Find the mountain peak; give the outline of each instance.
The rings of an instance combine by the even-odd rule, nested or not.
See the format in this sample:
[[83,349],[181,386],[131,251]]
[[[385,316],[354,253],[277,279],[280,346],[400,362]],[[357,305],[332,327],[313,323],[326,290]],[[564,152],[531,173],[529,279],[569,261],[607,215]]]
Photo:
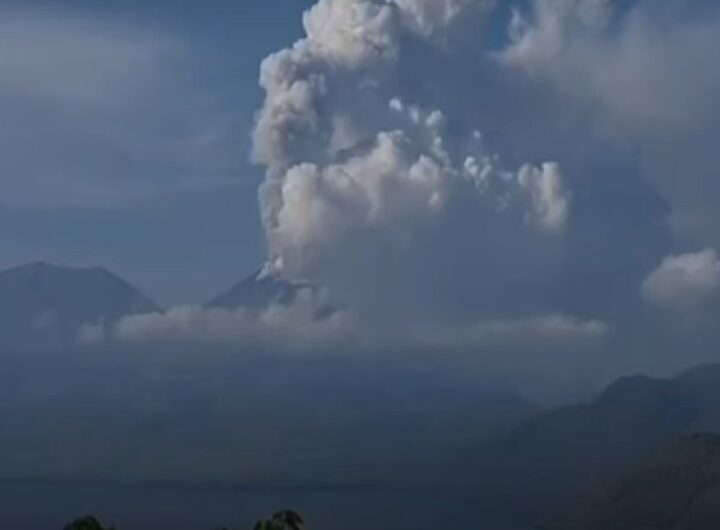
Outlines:
[[631,403],[646,399],[654,399],[666,392],[673,387],[672,381],[656,379],[642,375],[633,375],[624,377],[611,384],[603,391],[598,400],[599,403]]
[[273,304],[288,305],[292,304],[299,292],[304,289],[312,289],[311,283],[287,280],[266,265],[251,275],[209,302],[206,306],[229,309],[245,308],[254,309],[264,309]]
[[14,267],[0,274],[0,346],[26,348],[65,346],[75,342],[79,329],[85,324],[98,325],[113,322],[127,315],[158,311],[158,306],[133,286],[107,269],[100,267],[83,268],[55,265],[40,261]]

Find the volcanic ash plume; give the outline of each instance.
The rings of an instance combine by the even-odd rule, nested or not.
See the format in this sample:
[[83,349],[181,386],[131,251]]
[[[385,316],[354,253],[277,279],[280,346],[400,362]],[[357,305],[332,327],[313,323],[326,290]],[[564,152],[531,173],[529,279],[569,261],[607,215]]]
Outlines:
[[[386,304],[389,286],[403,300],[432,282],[432,297],[438,305],[452,307],[458,280],[475,286],[522,250],[552,248],[567,223],[571,201],[558,163],[507,163],[489,148],[483,134],[483,113],[489,107],[482,90],[465,91],[472,98],[461,102],[455,97],[465,78],[472,89],[503,70],[501,59],[478,48],[483,36],[477,34],[493,11],[494,2],[483,0],[322,0],[304,16],[305,39],[265,60],[260,81],[267,94],[254,134],[254,159],[268,169],[261,200],[272,265],[279,274],[327,285],[334,293],[359,308]],[[532,270],[533,257],[523,267]]]

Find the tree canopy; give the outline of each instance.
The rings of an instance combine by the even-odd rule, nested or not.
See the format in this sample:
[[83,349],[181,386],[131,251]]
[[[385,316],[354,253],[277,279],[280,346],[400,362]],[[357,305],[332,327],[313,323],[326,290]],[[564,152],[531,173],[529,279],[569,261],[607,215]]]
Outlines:
[[106,527],[102,525],[98,519],[92,516],[88,516],[83,518],[77,519],[71,523],[67,524],[64,528],[64,530],[116,530],[112,527]]
[[[271,517],[260,521],[254,526],[254,530],[304,530],[304,520],[297,512],[289,510],[276,513]],[[92,516],[87,516],[76,520],[66,525],[63,530],[115,530],[115,527],[106,527],[102,525],[98,519]],[[220,530],[230,530],[227,527]]]
[[254,530],[304,530],[304,519],[297,513],[289,510],[276,513],[270,518],[260,521],[255,525]]

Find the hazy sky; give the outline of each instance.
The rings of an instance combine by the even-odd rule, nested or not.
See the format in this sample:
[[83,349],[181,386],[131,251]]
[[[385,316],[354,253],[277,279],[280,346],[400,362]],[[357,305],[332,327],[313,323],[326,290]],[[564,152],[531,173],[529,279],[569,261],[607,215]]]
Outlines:
[[205,301],[260,266],[264,253],[256,191],[262,172],[248,162],[253,116],[263,97],[258,85],[259,63],[266,55],[293,42],[301,33],[301,12],[310,2],[253,0],[219,2],[134,1],[110,3],[71,0],[62,2],[1,2],[0,7],[0,44],[4,51],[0,63],[0,107],[4,123],[0,162],[3,183],[0,204],[0,237],[4,241],[0,267],[39,260],[75,265],[105,265],[131,280],[164,304]]
[[[109,2],[92,0],[0,1],[0,269],[30,261],[103,266],[126,278],[168,310],[160,312],[104,271],[78,272],[33,267],[3,277],[7,369],[0,372],[0,408],[23,418],[32,443],[5,436],[18,451],[0,455],[47,478],[46,469],[94,472],[93,462],[125,479],[152,461],[148,474],[198,473],[195,464],[233,470],[251,481],[269,467],[302,477],[304,458],[321,448],[350,461],[357,431],[372,430],[378,453],[407,445],[387,445],[385,430],[428,441],[428,450],[442,452],[427,428],[459,443],[503,411],[477,412],[492,393],[552,404],[584,398],[618,376],[634,373],[665,375],[720,359],[720,3],[714,0],[132,0]],[[283,281],[259,282],[249,298],[268,301],[230,308],[201,305],[259,268]],[[77,439],[75,459],[58,459],[54,450],[37,459],[35,422],[67,440]],[[189,458],[156,458],[154,424]],[[409,411],[424,428],[415,432],[401,417]],[[232,455],[233,466],[213,442],[221,439]],[[86,436],[95,417],[100,437]]]
[[[720,311],[720,211],[717,207],[720,159],[720,14],[717,3],[700,0],[323,0],[262,2],[123,2],[123,9],[103,10],[91,2],[4,5],[0,23],[0,112],[3,118],[0,236],[4,238],[3,265],[37,259],[112,267],[163,303],[202,302],[268,260],[271,269],[288,279],[310,281],[343,310],[322,322],[313,292],[290,307],[272,307],[262,315],[177,308],[164,317],[132,318],[116,330],[121,337],[285,341],[282,347],[335,350],[375,341],[374,349],[470,350],[494,363],[518,364],[499,349],[521,351],[527,370],[597,364],[644,366],[637,356],[659,365],[685,362],[677,352],[693,350],[696,361],[711,358],[718,340],[715,323]],[[533,348],[555,352],[559,359],[533,354]],[[579,343],[595,356],[584,360]]]

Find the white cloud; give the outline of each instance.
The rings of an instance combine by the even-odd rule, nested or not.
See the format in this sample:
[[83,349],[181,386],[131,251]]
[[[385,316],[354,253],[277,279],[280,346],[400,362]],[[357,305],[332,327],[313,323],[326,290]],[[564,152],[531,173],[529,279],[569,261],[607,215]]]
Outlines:
[[552,232],[560,232],[566,224],[570,200],[567,192],[563,186],[562,177],[558,165],[553,163],[546,163],[540,169],[530,166],[525,166],[520,170],[519,177],[520,185],[531,193],[534,211],[528,214],[529,218],[543,229]]
[[414,30],[426,36],[433,36],[439,33],[444,37],[452,32],[456,23],[460,21],[467,21],[468,17],[475,20],[490,12],[495,6],[496,0],[394,0],[395,4],[399,6],[401,15]]
[[322,57],[335,65],[353,68],[375,60],[376,56],[393,55],[396,51],[396,42],[391,28],[395,22],[395,14],[387,4],[369,2],[362,0],[350,0],[343,2],[328,0],[321,0],[316,6],[307,12],[304,18],[304,26],[308,36],[305,53]]
[[610,329],[606,323],[598,320],[585,321],[572,316],[557,314],[510,319],[481,320],[467,324],[452,325],[445,328],[431,328],[409,332],[406,337],[407,344],[414,344],[414,347],[436,351],[462,351],[482,349],[498,350],[517,349],[529,352],[545,350],[547,348],[598,343],[608,336]]
[[553,314],[519,318],[489,319],[451,323],[431,323],[420,328],[411,325],[397,326],[384,326],[377,322],[364,321],[349,309],[319,316],[327,306],[321,297],[309,291],[302,291],[294,303],[286,306],[274,304],[263,310],[209,308],[185,306],[172,308],[168,312],[127,316],[111,326],[83,326],[78,339],[81,344],[96,345],[106,341],[137,344],[168,344],[191,348],[228,347],[245,353],[270,352],[277,354],[324,354],[343,355],[379,353],[391,355],[405,352],[459,354],[521,350],[526,352],[545,351],[549,348],[590,345],[600,343],[609,334],[609,325],[597,320],[586,321],[567,315]]
[[643,292],[648,302],[662,308],[687,314],[692,315],[707,308],[708,304],[718,300],[720,293],[720,260],[717,253],[714,249],[707,249],[697,253],[670,256],[664,259],[658,268],[650,274],[643,284]]
[[241,308],[235,310],[187,306],[171,308],[167,313],[142,314],[125,317],[111,327],[108,339],[134,343],[167,343],[186,346],[225,345],[282,352],[324,352],[346,340],[350,324],[350,316],[341,310],[318,319],[318,313],[323,307],[323,298],[308,289],[299,292],[293,304],[287,306],[274,304],[260,311]]

